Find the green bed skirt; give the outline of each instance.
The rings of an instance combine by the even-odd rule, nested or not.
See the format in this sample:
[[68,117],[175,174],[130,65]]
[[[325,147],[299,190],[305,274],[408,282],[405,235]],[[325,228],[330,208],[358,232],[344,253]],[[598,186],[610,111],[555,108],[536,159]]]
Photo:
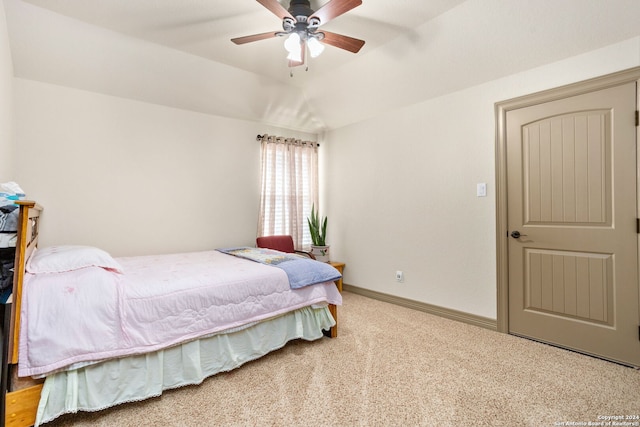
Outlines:
[[323,337],[323,330],[329,329],[336,324],[327,307],[306,307],[253,325],[238,331],[215,335],[152,353],[110,360],[73,370],[56,373],[46,378],[41,395],[35,426],[48,422],[64,414],[80,411],[97,411],[123,403],[143,400],[161,395],[164,390],[201,383],[204,379],[217,373],[229,371],[284,346],[287,342],[296,339],[315,340]]

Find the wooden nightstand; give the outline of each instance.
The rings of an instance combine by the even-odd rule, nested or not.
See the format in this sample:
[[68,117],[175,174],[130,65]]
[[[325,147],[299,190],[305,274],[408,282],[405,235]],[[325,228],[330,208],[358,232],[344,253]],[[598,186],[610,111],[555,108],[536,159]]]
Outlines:
[[[335,338],[337,335],[338,327],[338,323],[337,306],[330,304],[329,309],[333,317],[336,322],[335,326],[331,328],[328,335],[332,338]],[[335,268],[342,274],[346,263],[331,261],[328,263]],[[337,287],[340,293],[342,291],[342,287],[343,281],[342,277],[335,281]]]
[[[329,264],[331,265],[339,271],[341,275],[343,274],[344,266],[345,268],[345,263],[333,261],[330,261]],[[342,277],[340,279],[335,281],[339,291],[342,292],[343,285],[343,281]]]

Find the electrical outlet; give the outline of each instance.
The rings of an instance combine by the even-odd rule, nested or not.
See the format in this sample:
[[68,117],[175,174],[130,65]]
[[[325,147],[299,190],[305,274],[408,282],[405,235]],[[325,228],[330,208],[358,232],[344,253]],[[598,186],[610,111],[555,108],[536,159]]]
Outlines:
[[404,280],[404,276],[403,272],[398,270],[397,272],[396,270],[396,281],[399,282],[403,282]]

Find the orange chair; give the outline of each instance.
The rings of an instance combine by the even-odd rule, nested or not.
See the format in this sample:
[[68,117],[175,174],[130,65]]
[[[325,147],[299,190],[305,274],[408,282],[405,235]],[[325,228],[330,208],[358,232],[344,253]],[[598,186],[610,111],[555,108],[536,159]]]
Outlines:
[[276,250],[283,252],[290,253],[298,253],[306,255],[315,260],[315,257],[312,253],[303,251],[295,250],[293,241],[292,236],[288,235],[276,235],[274,236],[264,236],[256,238],[256,246],[260,248],[264,248]]

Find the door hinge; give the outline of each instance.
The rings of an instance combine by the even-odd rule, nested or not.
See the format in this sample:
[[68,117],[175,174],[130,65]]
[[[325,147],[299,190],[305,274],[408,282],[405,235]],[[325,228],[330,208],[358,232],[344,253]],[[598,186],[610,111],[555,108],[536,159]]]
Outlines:
[[637,234],[640,234],[640,218],[636,218],[636,230]]
[[640,126],[640,114],[639,110],[636,110],[635,113],[635,125],[636,127]]

